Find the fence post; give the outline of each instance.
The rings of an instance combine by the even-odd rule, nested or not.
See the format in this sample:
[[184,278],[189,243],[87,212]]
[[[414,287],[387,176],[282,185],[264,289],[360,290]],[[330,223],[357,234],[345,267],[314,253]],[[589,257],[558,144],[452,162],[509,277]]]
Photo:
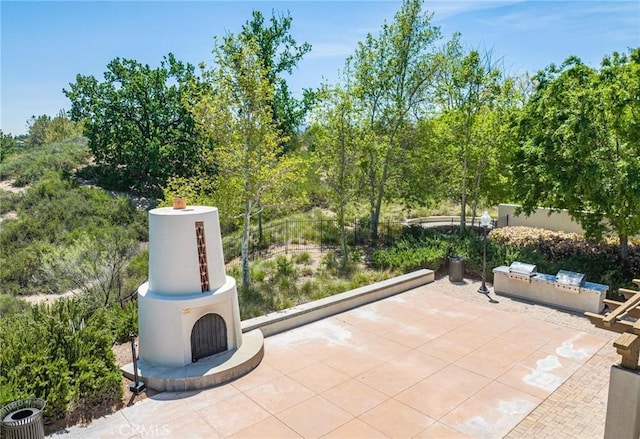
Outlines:
[[287,256],[288,252],[288,245],[289,237],[288,228],[289,230],[288,223],[288,219],[285,219],[285,253]]
[[354,219],[354,245],[355,247],[358,243],[357,242],[357,219]]
[[322,217],[320,217],[320,251],[322,254],[323,250],[323,232],[322,221]]
[[263,246],[263,237],[262,218],[261,211],[259,211],[258,216],[258,246],[261,250]]

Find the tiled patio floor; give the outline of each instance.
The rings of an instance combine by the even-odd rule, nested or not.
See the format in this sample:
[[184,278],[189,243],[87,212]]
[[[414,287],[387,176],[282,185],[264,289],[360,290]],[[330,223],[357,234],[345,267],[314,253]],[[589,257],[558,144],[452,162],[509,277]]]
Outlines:
[[[426,438],[467,437],[487,438],[514,437],[599,437],[601,430],[589,428],[589,421],[556,413],[549,417],[548,405],[562,409],[562,402],[552,396],[571,376],[589,375],[590,381],[581,382],[591,396],[574,404],[584,404],[587,418],[601,420],[604,407],[589,405],[595,395],[606,399],[609,357],[611,334],[593,329],[580,317],[500,297],[495,304],[476,292],[478,284],[453,285],[444,280],[265,339],[265,357],[256,370],[232,383],[208,390],[177,393],[161,393],[84,427],[76,426],[55,435],[64,438],[143,438],[147,437],[208,438],[220,437],[257,438],[329,437],[338,438]],[[585,367],[585,362],[599,360],[598,368]],[[599,411],[590,417],[589,410]]]

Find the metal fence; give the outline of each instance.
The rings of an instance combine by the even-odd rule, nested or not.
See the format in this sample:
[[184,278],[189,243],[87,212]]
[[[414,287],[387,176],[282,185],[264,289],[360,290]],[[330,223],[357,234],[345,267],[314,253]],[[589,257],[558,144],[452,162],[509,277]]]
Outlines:
[[[297,253],[307,251],[318,251],[323,252],[339,248],[341,240],[338,221],[334,219],[310,219],[306,220],[285,220],[272,223],[262,227],[250,227],[249,250],[250,258],[273,256],[279,254]],[[345,223],[345,231],[348,245],[363,245],[370,241],[369,223],[355,220]],[[223,248],[226,264],[233,264],[241,254],[242,237],[223,237]],[[404,223],[393,221],[387,221],[379,226],[379,240],[390,243],[399,236]]]
[[[280,254],[298,253],[308,251],[331,251],[339,248],[341,242],[339,225],[336,219],[318,218],[320,219],[290,220],[284,220],[260,227],[250,227],[249,254],[250,259],[261,257],[268,257]],[[378,244],[390,246],[395,241],[401,237],[403,228],[410,226],[418,226],[428,228],[438,228],[448,230],[457,230],[460,222],[460,217],[449,216],[445,217],[431,217],[419,218],[408,221],[384,221],[378,224]],[[344,224],[348,246],[363,245],[371,242],[369,220],[352,220]],[[226,264],[233,265],[239,264],[241,253],[242,237],[223,237],[223,249]],[[479,227],[479,219],[475,219],[474,224],[469,221],[468,226]],[[494,220],[494,227],[499,225]]]

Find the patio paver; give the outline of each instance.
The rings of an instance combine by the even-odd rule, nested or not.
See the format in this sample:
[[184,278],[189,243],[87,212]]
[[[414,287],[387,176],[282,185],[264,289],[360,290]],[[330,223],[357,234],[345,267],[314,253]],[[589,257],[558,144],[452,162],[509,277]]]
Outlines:
[[224,386],[195,392],[161,393],[85,426],[75,426],[54,435],[61,438],[92,437],[394,437],[475,437],[479,438],[566,437],[603,437],[609,367],[616,359],[611,334],[593,327],[584,317],[499,296],[491,302],[476,292],[479,283],[452,284],[445,279],[266,339],[263,362],[248,375]]

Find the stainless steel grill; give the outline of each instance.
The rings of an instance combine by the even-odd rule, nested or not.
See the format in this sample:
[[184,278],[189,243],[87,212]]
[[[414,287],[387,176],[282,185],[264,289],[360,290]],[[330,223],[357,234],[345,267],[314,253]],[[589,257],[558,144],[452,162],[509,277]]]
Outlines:
[[573,272],[564,270],[560,270],[556,275],[556,279],[554,283],[555,287],[559,289],[574,292],[579,292],[584,283],[585,274],[581,273]]
[[508,277],[511,279],[528,282],[531,282],[532,277],[537,274],[537,269],[536,265],[515,261],[509,266],[509,272]]

